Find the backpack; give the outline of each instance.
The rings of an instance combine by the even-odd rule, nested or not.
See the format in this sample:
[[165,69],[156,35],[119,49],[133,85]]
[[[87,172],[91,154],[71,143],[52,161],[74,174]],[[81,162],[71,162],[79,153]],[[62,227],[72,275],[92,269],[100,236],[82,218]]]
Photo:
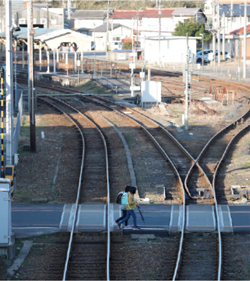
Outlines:
[[121,198],[121,204],[126,206],[127,204],[128,206],[128,193],[126,192],[125,191]]
[[117,204],[121,204],[121,200],[122,196],[124,193],[125,192],[120,192],[117,196],[116,202]]

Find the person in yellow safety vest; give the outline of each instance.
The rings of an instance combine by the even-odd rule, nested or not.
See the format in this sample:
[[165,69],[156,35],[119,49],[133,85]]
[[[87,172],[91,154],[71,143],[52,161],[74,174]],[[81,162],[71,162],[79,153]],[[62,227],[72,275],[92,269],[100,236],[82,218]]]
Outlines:
[[140,230],[140,229],[137,225],[136,215],[134,211],[135,207],[140,205],[138,203],[134,198],[134,194],[136,193],[136,187],[130,187],[130,191],[128,193],[128,203],[126,207],[127,211],[127,214],[125,218],[119,222],[118,223],[118,228],[121,229],[121,224],[129,219],[131,215],[133,217],[134,227],[133,225],[133,230]]

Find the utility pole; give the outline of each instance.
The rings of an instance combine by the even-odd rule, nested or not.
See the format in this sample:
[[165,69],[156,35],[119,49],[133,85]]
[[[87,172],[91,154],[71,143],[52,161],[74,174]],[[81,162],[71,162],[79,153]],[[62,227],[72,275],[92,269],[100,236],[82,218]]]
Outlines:
[[240,66],[240,39],[239,37],[237,41],[238,45],[238,80],[240,80],[240,74],[241,76],[240,71],[241,73],[240,69],[241,71]]
[[243,51],[244,49],[243,58],[243,78],[246,78],[246,61],[247,47],[247,43],[246,38],[247,34],[246,30],[247,22],[247,1],[245,0],[244,9],[244,47]]
[[30,105],[29,104],[30,114],[30,151],[32,152],[36,152],[36,138],[35,117],[35,107],[34,86],[34,64],[33,43],[33,36],[34,32],[33,27],[33,0],[29,0],[28,3],[28,14],[27,12],[28,18],[28,48],[29,74],[28,89]]
[[96,27],[95,26],[95,22],[94,24],[94,77],[96,74],[96,44],[95,31]]
[[11,0],[6,0],[5,4],[6,6],[6,62],[6,139],[6,164],[9,165],[13,165],[14,160],[13,154],[14,156],[13,141],[13,69],[12,34],[12,9]]
[[46,5],[47,11],[47,28],[49,28],[49,11],[48,4],[48,0],[47,1]]
[[204,72],[204,33],[200,34],[202,37],[202,69]]
[[158,59],[158,63],[160,66],[161,51],[161,3],[160,1],[162,0],[159,0],[159,6],[158,4],[159,10],[158,8],[159,22],[159,43],[158,41],[159,45],[159,50]]
[[231,0],[231,7],[230,12],[231,22],[230,26],[231,24],[231,28],[230,29],[232,30],[233,14],[233,0]]
[[67,6],[68,10],[68,22],[71,18],[71,0],[68,0],[67,4],[68,8]]
[[223,36],[222,51],[222,55],[224,61],[225,59],[225,12],[223,12]]
[[108,34],[109,30],[109,0],[108,0],[107,15],[107,22],[106,37],[106,59],[108,59],[109,42],[109,38]]
[[188,79],[189,71],[189,55],[188,38],[188,32],[186,35],[186,41],[187,49],[186,60],[185,79],[185,113],[184,117],[185,121],[185,129],[188,130],[188,98],[189,92],[188,94],[189,82],[188,84],[189,77]]
[[[230,13],[231,21],[230,26],[230,30],[232,30],[233,16],[233,0],[231,0],[231,6]],[[233,40],[231,38],[230,43],[230,51],[231,61],[232,59],[232,51],[233,47],[232,49]],[[234,52],[234,58],[235,56],[235,50]],[[236,49],[236,46],[235,47]]]
[[[217,46],[218,52],[218,65],[220,65],[220,12],[219,14],[220,9],[219,0],[218,0],[217,7],[217,29],[218,27],[217,32],[217,45],[218,47]],[[216,58],[216,53],[215,56]]]
[[215,46],[216,40],[215,23],[215,14],[216,4],[214,3],[212,3],[213,7],[212,13],[213,21],[213,63],[215,66],[216,57],[215,59],[216,50]]

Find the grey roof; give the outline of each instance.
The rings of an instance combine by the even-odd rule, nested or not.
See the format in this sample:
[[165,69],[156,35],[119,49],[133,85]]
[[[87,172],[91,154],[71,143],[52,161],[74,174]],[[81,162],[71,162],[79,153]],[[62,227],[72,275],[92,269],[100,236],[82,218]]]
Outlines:
[[197,14],[198,12],[202,12],[200,8],[176,8],[172,14],[174,16],[193,16]]
[[[98,32],[106,32],[107,30],[107,23],[105,23],[95,28],[93,28],[89,31],[95,32],[93,31]],[[113,29],[117,28],[121,26],[121,24],[113,24],[113,28]],[[110,23],[109,22],[108,29],[109,31],[112,30],[112,24]]]
[[102,19],[106,17],[107,13],[107,11],[103,10],[77,10],[72,14],[71,18],[74,19]]

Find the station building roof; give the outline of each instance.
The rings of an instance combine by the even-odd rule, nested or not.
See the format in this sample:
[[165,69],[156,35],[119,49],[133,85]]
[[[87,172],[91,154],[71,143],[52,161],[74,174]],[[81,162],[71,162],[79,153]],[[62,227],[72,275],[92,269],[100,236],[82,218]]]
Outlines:
[[[35,28],[34,31],[34,40],[38,41],[45,42],[64,35],[68,34],[72,34],[76,36],[76,37],[80,35],[81,36],[86,36],[88,35],[81,34],[78,32],[74,31],[70,29],[49,29],[39,28]],[[14,32],[13,37],[17,39],[21,39],[26,40],[28,39],[27,28],[25,27],[26,28],[21,28],[21,30],[16,32]],[[0,38],[5,38],[6,36],[5,32],[1,32],[3,33],[0,33]]]
[[[26,27],[22,27],[21,30],[13,33],[13,38],[20,39],[22,39],[27,40],[28,38],[28,33],[27,35],[28,29]],[[52,31],[56,31],[52,29],[42,28],[35,28],[34,30],[35,34],[34,35],[34,39],[36,39],[36,37],[49,33]],[[6,37],[6,33],[5,31],[0,33],[0,38],[4,38]]]

